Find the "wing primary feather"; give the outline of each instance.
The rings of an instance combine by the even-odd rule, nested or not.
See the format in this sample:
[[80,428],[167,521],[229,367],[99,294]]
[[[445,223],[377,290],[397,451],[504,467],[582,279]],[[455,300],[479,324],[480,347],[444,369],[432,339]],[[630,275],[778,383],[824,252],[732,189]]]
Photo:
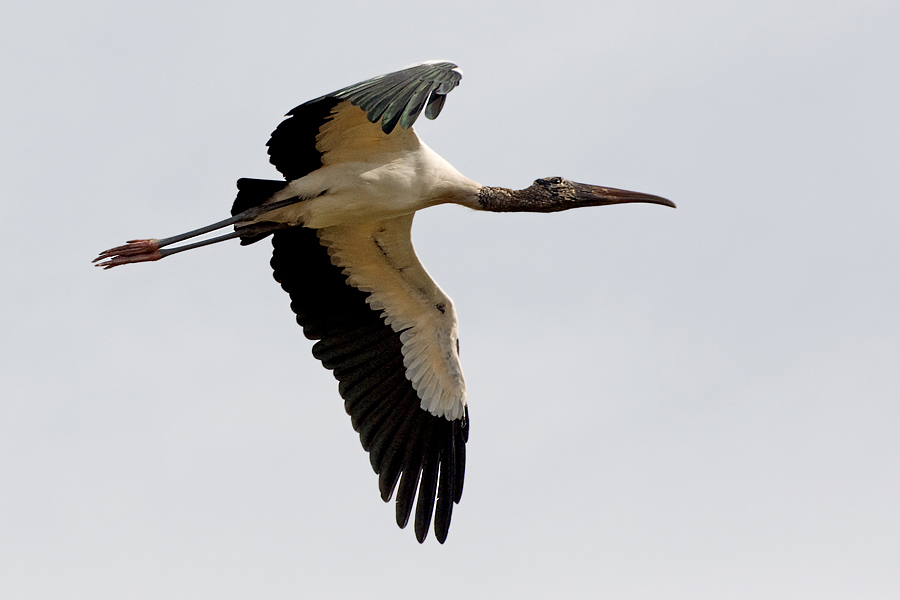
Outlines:
[[421,113],[428,98],[431,87],[426,83],[419,86],[417,90],[412,94],[406,108],[403,112],[399,123],[402,129],[408,129],[413,126]]
[[434,91],[428,101],[425,111],[425,116],[430,120],[436,119],[439,115],[443,107],[446,97],[447,96]]
[[466,406],[464,410],[464,414],[459,427],[461,437],[464,443],[468,443],[469,433],[469,423],[468,406]]
[[417,487],[421,472],[421,467],[413,469],[403,469],[397,490],[396,507],[396,522],[400,528],[405,528],[412,513]]
[[367,413],[358,417],[357,421],[359,425],[358,432],[364,448],[368,451],[374,438],[378,434],[381,427],[390,421],[391,416],[395,414],[396,405],[402,398],[405,394],[405,389],[401,388],[395,384],[393,388],[388,390]]
[[326,368],[333,369],[337,361],[343,363],[356,360],[360,357],[368,357],[373,352],[377,352],[387,341],[388,335],[383,328],[373,328],[369,325],[354,329],[345,339],[327,337],[314,344],[312,350],[313,356],[321,361]]
[[351,418],[351,425],[360,435],[360,439],[364,449],[368,451],[369,445],[369,432],[373,426],[377,426],[382,418],[387,414],[384,400],[396,391],[397,380],[396,375],[392,374],[374,388],[367,394],[350,403],[345,403],[345,409],[349,408],[348,413]]
[[377,76],[370,79],[347,87],[337,91],[333,95],[338,98],[345,99],[355,98],[361,101],[367,101],[374,97],[378,96],[382,91],[391,87],[403,80],[402,71]]
[[337,97],[350,100],[358,103],[371,105],[372,101],[389,95],[391,90],[403,84],[406,78],[401,71],[380,76],[344,89],[335,93]]
[[[398,121],[402,128],[410,128],[422,110],[418,95],[410,89],[427,90],[428,100],[425,106],[425,116],[434,120],[441,111],[447,94],[459,84],[461,74],[455,64],[447,62],[417,65],[361,82],[294,107],[273,132],[267,144],[270,161],[288,181],[298,179],[322,167],[321,155],[316,146],[316,138],[322,125],[333,117],[332,111],[340,101],[347,100],[364,110],[372,124],[382,120],[382,130],[386,133],[392,132]],[[399,107],[391,111],[387,118],[383,117],[385,111],[395,100]]]
[[[339,390],[341,390],[341,384],[347,383],[342,396],[345,400],[345,407],[348,411],[352,409],[356,402],[364,400],[365,396],[381,383],[384,378],[384,374],[379,369],[377,365],[374,369],[368,369],[366,365],[361,365],[359,370],[351,373],[344,379],[339,379]],[[402,360],[395,358],[386,363],[385,370],[392,373],[402,372]]]
[[468,410],[466,406],[466,422],[455,421],[453,424],[453,435],[456,441],[455,450],[455,461],[453,466],[455,470],[453,500],[456,504],[460,502],[463,491],[466,457],[466,442],[468,427],[467,422]]
[[407,410],[398,413],[399,428],[393,429],[387,427],[383,428],[370,447],[370,461],[376,472],[395,472],[398,476],[403,469],[405,450],[405,446],[411,443],[412,437],[410,433],[416,422],[415,412],[408,410],[409,405],[417,409],[416,403],[418,399],[414,390],[409,390],[404,400]]
[[399,469],[384,469],[379,474],[379,490],[381,497],[384,502],[389,502],[393,494],[393,493],[401,474]]
[[[364,350],[352,355],[342,355],[334,359],[335,361],[340,360],[342,365],[346,368],[351,368],[359,366],[371,360],[378,355],[382,355],[392,350],[396,344],[386,335],[383,339],[368,347]],[[336,367],[336,363],[327,364],[323,359],[323,366],[330,369]]]
[[[359,394],[345,401],[345,410],[350,414],[353,427],[358,431],[359,423],[362,418],[372,410],[374,403],[383,397],[393,387],[402,384],[404,378],[401,364],[394,360],[387,363],[388,367],[383,372],[375,371],[374,376],[377,380],[375,385],[371,387],[365,394]],[[370,372],[369,376],[365,376],[365,381],[369,381]]]
[[454,80],[444,77],[436,91],[439,95],[445,96],[449,94],[459,83],[458,79]]
[[[367,325],[366,320],[359,317],[359,315],[349,314],[342,316],[324,317],[314,316],[308,308],[298,307],[294,311],[297,315],[296,321],[303,328],[303,332],[306,337],[311,340],[320,340],[325,339],[333,333],[354,329]],[[293,309],[296,303],[291,303]]]
[[[406,434],[414,419],[408,410],[404,413],[398,412],[383,426],[376,439],[370,448],[370,459],[373,467],[379,474],[379,489],[383,501],[388,502],[391,497],[400,477],[403,468],[402,457],[396,452],[392,455],[384,455],[382,449],[386,447],[388,443],[396,439],[404,439]],[[417,398],[414,390],[409,390],[405,397],[401,402],[407,405],[412,404]]]
[[[413,96],[421,85],[421,81],[412,81],[396,94],[386,108],[382,116],[382,129],[386,134],[390,134],[405,114]],[[425,85],[430,87],[430,83]]]
[[[443,104],[443,99],[437,101],[433,95],[438,94],[443,97],[458,85],[462,75],[455,64],[448,62],[438,62],[427,64],[420,64],[395,72],[379,76],[344,88],[321,98],[331,97],[341,100],[348,100],[354,105],[365,111],[372,124],[382,120],[382,130],[388,134],[395,128],[399,114],[399,122],[402,128],[410,128],[422,109],[422,102],[417,99],[413,103],[414,90],[419,89],[432,100],[429,118],[435,118]],[[385,111],[396,103],[397,107],[389,110],[386,116]],[[434,106],[435,101],[441,106]]]
[[[395,495],[397,524],[405,528],[415,508],[415,535],[420,542],[424,541],[433,518],[436,538],[442,543],[446,540],[454,504],[461,498],[465,464],[465,443],[468,437],[467,410],[464,419],[451,421],[424,411],[404,364],[402,336],[383,320],[380,310],[366,303],[370,294],[347,284],[347,275],[331,262],[331,258],[314,230],[298,227],[274,233],[272,262],[275,277],[291,297],[291,307],[308,338],[320,340],[313,346],[313,355],[334,372],[347,412],[376,473],[380,495],[385,502]],[[408,104],[398,110],[401,115],[421,110],[424,94],[435,86],[424,82],[415,87],[408,87]],[[433,376],[426,380],[416,373],[426,389],[438,389]]]
[[392,80],[388,83],[386,88],[382,87],[373,87],[367,94],[360,96],[349,96],[348,98],[354,105],[358,106],[367,112],[367,117],[371,122],[376,123],[381,119],[384,112],[393,99],[408,85],[408,81],[399,78],[396,80]]
[[431,435],[426,442],[423,452],[423,465],[416,505],[415,524],[415,532],[417,539],[420,543],[424,542],[430,526],[434,507],[439,463],[440,447],[435,435]]
[[397,370],[402,370],[402,362],[388,354],[378,354],[368,361],[357,365],[349,366],[340,365],[332,369],[335,377],[339,380],[350,379],[361,379],[389,364],[400,362],[400,366],[392,371]]
[[331,332],[328,337],[315,344],[316,352],[322,352],[328,355],[340,349],[346,349],[365,348],[382,339],[385,334],[384,328],[373,324],[370,319],[359,318],[367,315],[350,314],[360,321],[360,325],[352,328],[340,327]]
[[[442,545],[446,540],[451,520],[454,500],[456,465],[456,440],[452,430],[446,438],[444,445],[441,450],[440,471],[436,505],[434,518],[435,522],[435,536]],[[449,429],[453,430],[452,425]]]
[[396,505],[396,516],[398,527],[405,528],[411,515],[424,459],[423,449],[431,430],[426,425],[427,413],[418,409],[414,414],[410,437],[414,441],[407,446],[404,454],[402,472],[397,492]]
[[[376,473],[380,473],[388,469],[389,461],[384,461],[385,453],[384,451],[403,428],[409,420],[407,411],[401,409],[406,402],[405,398],[409,396],[409,391],[404,390],[402,396],[394,405],[388,414],[371,437],[369,448],[370,463]],[[402,465],[398,461],[395,469],[398,475]]]

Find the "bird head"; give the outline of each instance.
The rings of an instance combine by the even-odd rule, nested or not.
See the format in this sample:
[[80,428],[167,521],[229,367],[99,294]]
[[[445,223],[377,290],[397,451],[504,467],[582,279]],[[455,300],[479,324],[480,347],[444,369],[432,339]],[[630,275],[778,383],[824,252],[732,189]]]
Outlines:
[[526,191],[537,200],[545,200],[548,205],[558,205],[557,210],[564,210],[577,207],[630,203],[653,203],[675,208],[675,204],[669,200],[655,195],[581,183],[571,181],[561,177],[549,177],[536,180]]

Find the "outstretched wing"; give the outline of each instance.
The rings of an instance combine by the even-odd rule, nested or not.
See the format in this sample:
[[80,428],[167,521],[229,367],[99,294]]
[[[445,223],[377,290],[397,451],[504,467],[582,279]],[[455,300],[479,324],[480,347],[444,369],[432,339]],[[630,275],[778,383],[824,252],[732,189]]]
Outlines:
[[297,106],[288,113],[288,117],[276,128],[268,142],[270,161],[289,181],[303,177],[322,166],[322,156],[326,151],[321,147],[320,128],[338,112],[362,110],[368,121],[374,124],[381,123],[382,133],[389,135],[400,125],[401,130],[409,129],[424,110],[427,119],[435,119],[442,109],[447,94],[459,84],[463,74],[453,62],[435,61],[415,65],[352,85]]
[[439,114],[445,101],[446,95],[458,85],[463,74],[453,62],[433,61],[414,65],[399,71],[375,77],[366,81],[344,88],[326,96],[346,100],[366,111],[369,121],[376,123],[381,120],[383,133],[390,134],[398,123],[404,130],[412,126],[424,108],[427,119],[435,119]]
[[308,338],[317,340],[312,352],[336,376],[347,411],[377,474],[382,499],[389,501],[396,487],[396,516],[399,527],[405,527],[416,503],[415,530],[418,541],[424,541],[434,514],[436,538],[443,543],[448,533],[453,506],[462,495],[468,427],[464,385],[459,367],[455,315],[450,300],[427,275],[413,252],[409,234],[412,215],[361,226],[328,228],[317,230],[300,227],[274,233],[272,265],[276,279],[291,296],[291,307]]

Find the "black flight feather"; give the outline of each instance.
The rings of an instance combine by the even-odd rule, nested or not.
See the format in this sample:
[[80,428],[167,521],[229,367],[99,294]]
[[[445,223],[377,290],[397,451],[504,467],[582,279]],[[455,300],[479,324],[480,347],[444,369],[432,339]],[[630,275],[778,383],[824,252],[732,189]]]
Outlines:
[[[381,122],[383,133],[390,134],[398,124],[405,129],[411,127],[425,105],[427,118],[432,119],[437,117],[447,94],[459,84],[462,74],[453,62],[433,62],[414,65],[396,72],[385,74],[341,89],[316,99],[296,108],[289,114],[293,114],[308,105],[316,105],[327,100],[346,100],[365,111],[369,120],[373,123]],[[284,173],[275,161],[273,153],[273,163]],[[427,106],[422,98],[428,98]]]
[[446,537],[453,505],[460,501],[465,460],[464,447],[468,429],[467,419],[451,421],[431,414],[422,408],[420,399],[406,376],[399,334],[383,321],[380,310],[373,310],[366,302],[368,294],[348,285],[341,268],[334,266],[314,230],[301,226],[274,232],[272,266],[275,278],[290,295],[292,308],[307,337],[319,340],[313,347],[313,354],[335,373],[347,412],[364,448],[370,452],[370,461],[379,478],[378,485],[381,498],[388,502],[396,489],[396,519],[401,528],[407,524],[416,499],[415,534],[420,542],[424,541],[434,515],[436,537],[442,544]]

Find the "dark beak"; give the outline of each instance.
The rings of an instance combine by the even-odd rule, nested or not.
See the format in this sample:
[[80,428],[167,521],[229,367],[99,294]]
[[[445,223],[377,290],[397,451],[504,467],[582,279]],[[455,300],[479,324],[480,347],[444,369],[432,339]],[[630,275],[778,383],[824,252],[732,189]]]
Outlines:
[[652,203],[677,208],[673,202],[660,196],[608,187],[597,186],[572,182],[577,200],[585,205],[597,206],[628,203]]

